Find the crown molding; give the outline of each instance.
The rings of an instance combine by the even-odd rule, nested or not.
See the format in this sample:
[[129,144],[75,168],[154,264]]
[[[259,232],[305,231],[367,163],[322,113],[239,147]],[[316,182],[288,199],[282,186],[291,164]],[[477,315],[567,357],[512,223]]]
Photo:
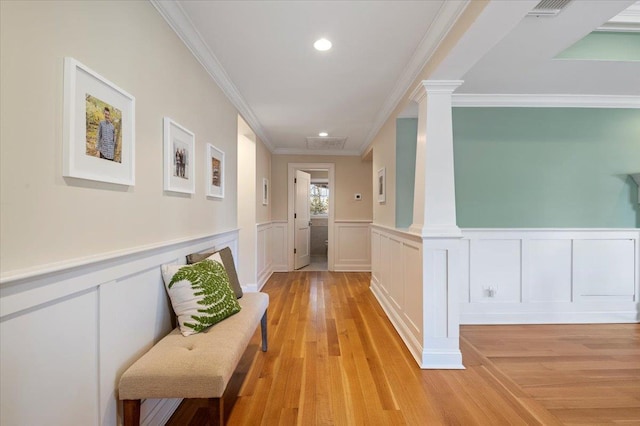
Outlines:
[[360,150],[314,150],[294,148],[276,148],[273,152],[273,154],[278,155],[304,155],[327,156],[360,156],[361,154]]
[[409,96],[410,99],[419,104],[428,94],[451,94],[460,86],[465,82],[462,80],[424,80],[419,83]]
[[375,136],[395,109],[420,73],[424,68],[442,41],[454,25],[458,18],[462,13],[470,2],[470,0],[465,0],[461,1],[444,1],[435,18],[429,27],[425,35],[416,49],[411,59],[403,71],[396,84],[379,111],[367,136],[360,147],[359,151],[360,155],[365,152]]
[[274,151],[274,147],[259,121],[217,58],[208,47],[204,40],[178,2],[163,0],[148,0],[156,9],[205,69],[256,134],[272,153]]
[[555,108],[561,107],[568,108],[640,108],[640,96],[619,96],[597,95],[572,95],[550,94],[452,94],[452,107],[532,107]]

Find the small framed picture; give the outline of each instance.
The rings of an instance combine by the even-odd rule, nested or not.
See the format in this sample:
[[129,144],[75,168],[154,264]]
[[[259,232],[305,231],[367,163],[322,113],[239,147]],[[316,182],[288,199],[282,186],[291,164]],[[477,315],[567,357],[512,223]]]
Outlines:
[[225,180],[224,169],[225,153],[221,150],[210,144],[207,144],[206,164],[207,170],[206,195],[210,197],[220,198],[224,198],[224,188]]
[[135,184],[135,100],[133,96],[71,57],[65,57],[64,62],[64,111],[63,134],[63,176],[131,186]]
[[269,195],[269,181],[267,178],[263,178],[262,181],[262,205],[268,205]]
[[195,135],[190,131],[167,117],[164,117],[164,190],[168,191],[195,194]]
[[384,168],[378,170],[377,194],[377,199],[379,203],[385,203],[386,199],[386,169]]

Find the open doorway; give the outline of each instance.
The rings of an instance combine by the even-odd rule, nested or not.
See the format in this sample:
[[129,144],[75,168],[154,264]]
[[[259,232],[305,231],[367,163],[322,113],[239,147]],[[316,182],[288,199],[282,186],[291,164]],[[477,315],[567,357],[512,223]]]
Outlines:
[[335,168],[333,163],[289,163],[288,237],[289,245],[289,270],[314,271],[322,271],[333,270],[332,246],[334,215],[333,209],[334,185],[333,181]]

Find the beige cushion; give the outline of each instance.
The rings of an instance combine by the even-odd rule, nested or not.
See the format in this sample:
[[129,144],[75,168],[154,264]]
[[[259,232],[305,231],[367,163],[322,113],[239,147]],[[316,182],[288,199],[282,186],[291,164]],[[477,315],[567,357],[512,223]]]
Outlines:
[[241,298],[243,295],[243,291],[239,281],[232,252],[229,247],[226,247],[216,252],[200,253],[194,253],[186,256],[186,260],[187,264],[191,264],[199,262],[209,257],[215,253],[219,253],[223,264],[227,272],[232,290],[233,290],[237,298]]
[[200,333],[184,337],[177,328],[159,342],[129,368],[121,377],[119,387],[119,398],[131,400],[149,398],[210,398],[221,397],[235,369],[269,304],[269,296],[265,293],[246,293],[242,299],[238,300],[242,308],[240,312]]

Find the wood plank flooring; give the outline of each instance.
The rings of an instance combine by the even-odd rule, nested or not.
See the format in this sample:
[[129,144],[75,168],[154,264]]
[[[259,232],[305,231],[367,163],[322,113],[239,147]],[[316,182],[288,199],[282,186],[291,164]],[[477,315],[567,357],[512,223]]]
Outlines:
[[[229,425],[473,425],[640,424],[640,325],[462,326],[461,347],[466,370],[420,370],[369,289],[370,274],[366,273],[296,272],[274,274],[263,290],[270,295],[269,320],[269,352],[259,352],[260,338],[258,329],[230,384],[231,391],[225,406]],[[167,425],[207,426],[206,401],[195,400],[182,403]]]

